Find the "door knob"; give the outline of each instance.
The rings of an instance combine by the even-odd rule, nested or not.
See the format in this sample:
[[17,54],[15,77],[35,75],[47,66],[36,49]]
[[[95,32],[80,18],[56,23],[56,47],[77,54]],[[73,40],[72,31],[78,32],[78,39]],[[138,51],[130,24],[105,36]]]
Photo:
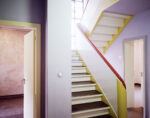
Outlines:
[[23,78],[22,79],[22,80],[25,85],[25,80],[27,79]]

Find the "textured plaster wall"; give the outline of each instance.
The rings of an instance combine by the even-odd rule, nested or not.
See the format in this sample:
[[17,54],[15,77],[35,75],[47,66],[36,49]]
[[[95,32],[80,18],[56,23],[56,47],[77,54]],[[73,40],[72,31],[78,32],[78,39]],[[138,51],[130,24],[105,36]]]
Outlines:
[[0,29],[0,96],[10,95],[17,94],[22,94],[23,92],[23,83],[22,79],[24,76],[24,33],[26,32],[16,31],[14,30]]

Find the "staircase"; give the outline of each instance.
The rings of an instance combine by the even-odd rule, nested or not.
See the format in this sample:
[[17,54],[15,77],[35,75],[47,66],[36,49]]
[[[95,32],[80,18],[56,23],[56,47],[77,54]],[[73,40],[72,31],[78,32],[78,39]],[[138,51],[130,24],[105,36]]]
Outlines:
[[96,86],[99,86],[94,82],[93,82],[91,78],[92,76],[88,71],[88,69],[85,64],[84,62],[78,53],[79,52],[73,51],[72,52],[72,118],[113,118],[110,114],[110,109],[111,107],[103,101],[104,94],[99,91],[98,91]]
[[90,38],[91,40],[95,45],[101,52],[106,52],[106,51],[117,37],[120,35],[121,31],[125,28],[128,23],[132,18],[134,16],[121,14],[116,13],[112,13],[110,12],[104,11],[101,15],[99,19],[99,20],[95,26],[95,27],[92,32]]

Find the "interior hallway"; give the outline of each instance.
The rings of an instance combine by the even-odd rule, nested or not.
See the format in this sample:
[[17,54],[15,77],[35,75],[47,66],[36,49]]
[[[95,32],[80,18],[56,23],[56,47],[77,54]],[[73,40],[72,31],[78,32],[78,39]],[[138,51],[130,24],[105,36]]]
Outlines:
[[23,97],[19,97],[15,98],[9,98],[5,99],[7,98],[3,99],[1,97],[0,102],[0,118],[23,118]]

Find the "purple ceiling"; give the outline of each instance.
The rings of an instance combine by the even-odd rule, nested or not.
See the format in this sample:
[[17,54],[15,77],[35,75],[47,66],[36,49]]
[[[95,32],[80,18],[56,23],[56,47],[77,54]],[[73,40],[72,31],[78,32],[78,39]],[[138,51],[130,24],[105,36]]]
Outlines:
[[120,0],[120,1],[107,9],[105,10],[108,11],[115,12],[119,13],[130,14],[134,15],[144,11],[150,9],[150,0]]

